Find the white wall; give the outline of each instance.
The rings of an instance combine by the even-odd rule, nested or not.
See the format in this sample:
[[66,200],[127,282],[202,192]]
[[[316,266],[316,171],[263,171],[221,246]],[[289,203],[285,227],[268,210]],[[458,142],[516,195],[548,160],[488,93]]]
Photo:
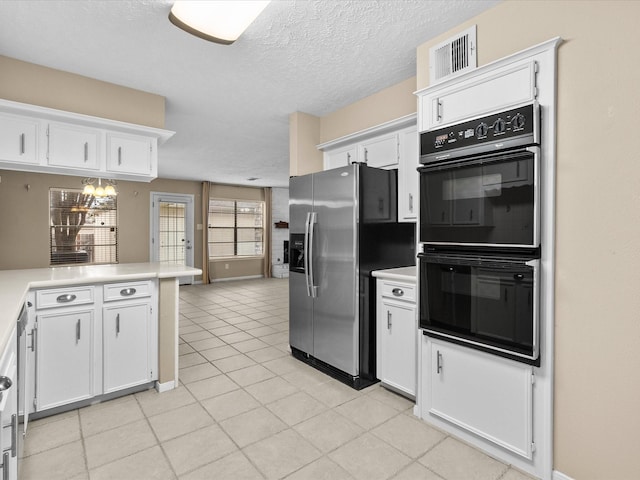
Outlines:
[[[275,223],[280,221],[289,222],[289,192],[288,188],[272,188],[272,223],[271,227],[272,235],[272,240],[271,259],[272,265],[282,265],[284,260],[283,241],[289,239],[289,228],[275,228]],[[273,275],[276,276],[278,272],[278,267],[273,268]]]

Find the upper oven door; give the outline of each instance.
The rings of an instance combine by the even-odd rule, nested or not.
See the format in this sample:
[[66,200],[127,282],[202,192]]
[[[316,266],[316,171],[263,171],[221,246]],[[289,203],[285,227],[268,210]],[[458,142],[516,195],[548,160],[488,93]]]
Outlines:
[[538,247],[540,235],[539,228],[539,147],[528,147],[522,149],[496,154],[489,154],[451,163],[420,167],[420,242],[438,245],[460,245],[478,247],[522,247],[534,249]]

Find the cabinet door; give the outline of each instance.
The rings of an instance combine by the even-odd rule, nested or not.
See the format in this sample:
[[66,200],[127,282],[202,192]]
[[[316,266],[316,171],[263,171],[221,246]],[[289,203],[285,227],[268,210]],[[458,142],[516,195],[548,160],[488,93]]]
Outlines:
[[68,124],[50,123],[48,127],[48,165],[53,166],[98,170],[100,167],[100,139],[102,134],[100,130]]
[[378,168],[398,166],[398,137],[397,133],[393,133],[373,138],[365,141],[360,144],[359,158],[369,166]]
[[104,393],[108,393],[151,381],[153,372],[150,363],[150,306],[148,302],[141,303],[109,306],[103,308],[104,388]]
[[151,138],[136,135],[114,134],[110,133],[107,137],[107,170],[111,172],[139,174],[144,175],[149,175],[153,169],[152,161],[153,147]]
[[417,169],[419,165],[418,142],[417,127],[412,127],[399,132],[399,149],[400,158],[398,170],[399,170],[398,208],[400,221],[413,222],[417,222],[419,191],[419,175]]
[[416,378],[416,339],[417,329],[415,319],[415,307],[411,304],[392,303],[382,300],[382,310],[377,317],[381,327],[379,329],[381,345],[380,353],[382,357],[379,363],[382,371],[378,371],[378,378],[386,384],[410,395],[415,396]]
[[536,85],[535,81],[536,69],[535,62],[527,60],[515,65],[510,65],[487,73],[470,81],[457,83],[452,87],[444,88],[440,91],[419,96],[419,115],[420,131],[481,115],[489,112],[508,108],[512,106],[534,100],[536,96]]
[[424,382],[428,413],[444,419],[464,429],[494,442],[511,451],[528,459],[532,459],[532,425],[533,421],[532,408],[532,367],[524,364],[456,345],[429,339],[429,366],[424,373],[428,376],[428,381]]
[[[18,442],[18,424],[17,391],[18,387],[16,343],[11,341],[5,349],[0,362],[0,375],[5,377],[5,388],[2,392],[2,397],[0,401],[0,468],[2,471],[2,478],[14,480],[17,479]],[[15,328],[9,338],[15,339],[16,333]]]
[[39,123],[35,120],[7,114],[0,114],[0,161],[7,161],[25,164],[37,164],[39,161],[37,154],[37,136],[39,128]]
[[94,309],[66,312],[39,314],[37,318],[37,328],[38,332],[36,368],[37,386],[37,411],[43,410],[90,398],[94,395],[93,388],[94,359],[93,352],[94,320]]
[[347,166],[357,161],[357,150],[355,145],[324,153],[324,170],[327,170]]

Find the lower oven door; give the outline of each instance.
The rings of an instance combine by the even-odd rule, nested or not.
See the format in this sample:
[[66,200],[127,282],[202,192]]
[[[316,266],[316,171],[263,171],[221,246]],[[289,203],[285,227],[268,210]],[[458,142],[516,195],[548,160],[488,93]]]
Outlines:
[[420,326],[427,335],[449,340],[530,364],[539,364],[539,259],[497,256],[478,256],[436,253],[420,253],[419,257],[420,271]]
[[432,244],[496,247],[524,247],[535,250],[539,245],[539,147],[528,148],[506,152],[487,154],[439,165],[429,165],[420,168],[420,242]]

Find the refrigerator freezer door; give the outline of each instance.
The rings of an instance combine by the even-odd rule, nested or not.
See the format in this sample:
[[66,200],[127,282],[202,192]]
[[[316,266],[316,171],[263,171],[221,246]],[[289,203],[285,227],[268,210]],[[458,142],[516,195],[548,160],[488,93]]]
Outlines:
[[316,292],[313,309],[313,356],[318,359],[353,376],[359,375],[359,349],[357,275],[357,231],[356,226],[357,212],[356,191],[358,169],[356,165],[313,174],[314,210],[316,219],[313,244],[311,248]]
[[[290,328],[290,345],[307,354],[313,355],[313,299],[308,295],[307,284],[308,280],[307,275],[308,273],[304,267],[304,259],[299,259],[302,266],[294,271],[290,271],[289,282]],[[292,240],[302,240],[306,244],[305,235],[306,222],[312,210],[313,183],[311,175],[291,178],[289,192],[290,198],[289,202],[290,208],[290,230]],[[305,245],[302,249],[305,258],[308,254]],[[299,261],[295,259],[289,261]]]

